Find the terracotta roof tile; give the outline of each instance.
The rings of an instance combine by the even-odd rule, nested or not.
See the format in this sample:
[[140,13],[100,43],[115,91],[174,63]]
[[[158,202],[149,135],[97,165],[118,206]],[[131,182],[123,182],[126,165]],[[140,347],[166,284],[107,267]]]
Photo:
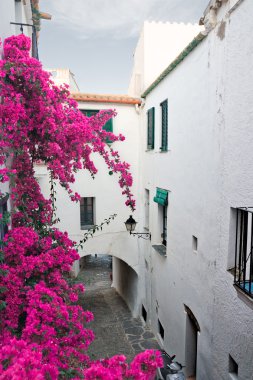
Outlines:
[[117,95],[101,94],[97,94],[77,93],[72,93],[71,96],[73,99],[79,102],[89,102],[110,103],[131,104],[135,104],[140,105],[141,103],[141,99],[128,96],[129,95]]

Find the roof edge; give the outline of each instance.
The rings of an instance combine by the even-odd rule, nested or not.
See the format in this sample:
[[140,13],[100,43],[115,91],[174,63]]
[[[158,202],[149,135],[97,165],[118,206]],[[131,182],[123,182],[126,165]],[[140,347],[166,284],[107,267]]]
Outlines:
[[157,85],[175,69],[192,51],[206,38],[207,34],[203,31],[202,31],[195,37],[193,39],[182,51],[169,65],[157,78],[154,82],[152,82],[150,86],[145,90],[141,96],[142,98],[146,98],[146,97]]
[[141,99],[127,96],[128,95],[106,95],[92,94],[76,93],[72,93],[70,94],[71,98],[72,98],[78,102],[86,102],[105,103],[109,103],[126,104],[141,105],[142,102]]

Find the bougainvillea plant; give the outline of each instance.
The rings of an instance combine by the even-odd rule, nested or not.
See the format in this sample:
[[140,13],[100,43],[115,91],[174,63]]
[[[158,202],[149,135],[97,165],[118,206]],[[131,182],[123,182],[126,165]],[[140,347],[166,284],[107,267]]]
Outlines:
[[[34,163],[40,161],[45,162],[52,181],[58,180],[68,193],[72,201],[78,201],[81,197],[72,191],[71,185],[75,180],[75,173],[81,169],[86,169],[94,176],[97,171],[91,156],[95,153],[101,155],[110,172],[119,174],[119,183],[126,198],[126,205],[134,209],[135,203],[131,193],[132,177],[127,163],[121,161],[118,152],[109,147],[106,141],[122,141],[124,137],[115,135],[102,129],[103,125],[116,114],[113,110],[102,111],[90,118],[85,117],[78,109],[76,101],[71,100],[67,86],[56,87],[47,72],[43,71],[40,61],[30,57],[30,39],[23,35],[8,37],[4,42],[4,59],[0,61],[0,183],[8,182],[11,210],[11,225],[0,246],[0,379],[32,380],[77,379],[141,379],[145,380],[153,379],[157,366],[162,365],[158,351],[148,350],[137,356],[129,366],[124,356],[119,356],[94,362],[87,356],[87,349],[94,338],[93,332],[87,328],[87,323],[93,319],[93,315],[77,304],[79,293],[84,291],[83,285],[73,285],[68,276],[74,262],[79,256],[67,234],[59,231],[55,226],[53,203],[53,199],[45,199],[35,178]],[[0,215],[0,224],[8,223],[8,214]],[[0,192],[0,198],[6,198],[7,194]]]

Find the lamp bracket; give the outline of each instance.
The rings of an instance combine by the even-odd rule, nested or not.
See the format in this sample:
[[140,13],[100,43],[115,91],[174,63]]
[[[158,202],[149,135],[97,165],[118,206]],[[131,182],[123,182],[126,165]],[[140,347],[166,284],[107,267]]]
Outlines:
[[130,230],[130,235],[137,235],[138,238],[142,238],[146,240],[151,240],[151,233],[149,232],[140,232],[142,233],[135,232],[131,232]]

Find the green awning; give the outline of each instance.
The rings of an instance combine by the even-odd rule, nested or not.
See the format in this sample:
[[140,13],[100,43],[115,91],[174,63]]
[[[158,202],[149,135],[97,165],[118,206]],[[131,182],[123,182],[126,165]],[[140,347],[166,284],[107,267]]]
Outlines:
[[160,188],[157,188],[156,195],[153,199],[154,201],[155,202],[164,206],[166,206],[168,203],[168,191]]

